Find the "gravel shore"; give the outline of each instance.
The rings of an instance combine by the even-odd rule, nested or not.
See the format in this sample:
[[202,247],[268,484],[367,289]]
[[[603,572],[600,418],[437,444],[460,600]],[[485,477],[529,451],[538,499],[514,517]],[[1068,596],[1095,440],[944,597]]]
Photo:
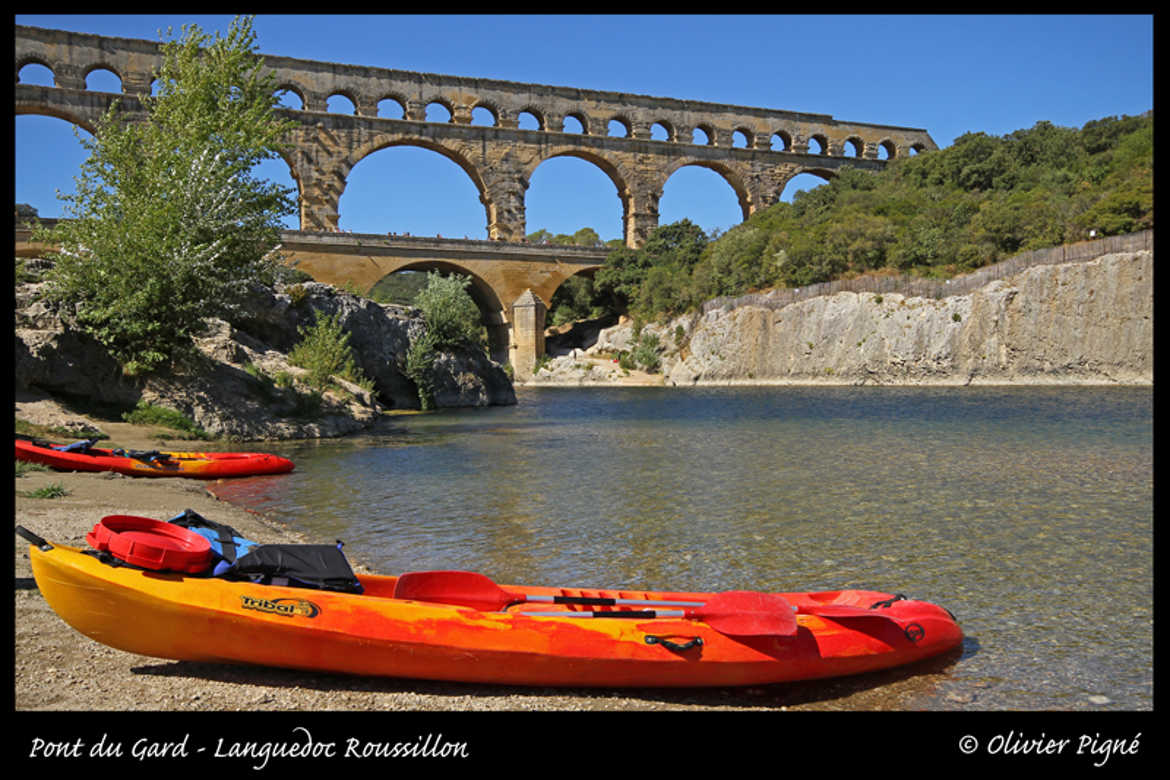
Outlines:
[[[202,711],[535,711],[892,710],[922,708],[923,697],[945,699],[937,689],[947,678],[945,664],[817,683],[709,690],[612,690],[521,688],[395,679],[376,679],[278,669],[182,662],[138,656],[107,647],[80,635],[55,615],[40,595],[30,570],[27,541],[14,535],[14,708],[21,711],[197,712]],[[108,474],[33,471],[15,478],[15,522],[48,540],[85,547],[85,535],[103,515],[126,514],[167,519],[189,507],[205,517],[232,525],[248,537],[262,542],[307,541],[273,520],[216,499],[205,483],[195,480],[134,478]],[[145,449],[163,446],[151,431],[126,424],[101,424],[117,446]],[[54,498],[34,498],[25,494],[51,484],[61,485],[68,494]],[[362,571],[360,551],[346,550],[353,566]],[[190,442],[169,441],[170,449],[195,449]],[[246,449],[263,450],[263,444],[250,444]]]

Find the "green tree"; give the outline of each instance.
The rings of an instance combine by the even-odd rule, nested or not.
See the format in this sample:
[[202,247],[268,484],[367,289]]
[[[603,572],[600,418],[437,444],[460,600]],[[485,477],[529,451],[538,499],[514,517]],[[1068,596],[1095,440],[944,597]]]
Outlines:
[[426,285],[415,298],[415,305],[421,310],[428,332],[433,339],[436,348],[464,345],[486,345],[486,334],[482,322],[482,316],[477,305],[468,292],[471,277],[456,274],[446,277],[436,271],[428,272]]
[[255,165],[280,153],[283,137],[293,125],[275,114],[277,84],[254,51],[255,39],[250,18],[235,19],[226,37],[205,35],[196,25],[185,26],[182,40],[163,42],[157,96],[142,96],[146,121],[135,121],[112,106],[101,120],[93,139],[80,139],[90,154],[78,175],[76,194],[62,196],[67,218],[52,230],[38,229],[36,237],[59,248],[49,287],[49,298],[61,304],[63,315],[77,328],[100,341],[130,374],[155,370],[186,350],[208,317],[234,318],[251,283],[271,281],[278,270],[270,252],[278,245],[281,218],[294,212],[292,191],[254,177]]
[[[636,250],[622,246],[610,252],[603,267],[595,273],[594,286],[599,301],[610,311],[621,312],[637,308],[641,311],[647,308],[659,309],[668,302],[660,294],[670,289],[680,293],[690,290],[689,279],[708,244],[708,238],[700,227],[685,219],[658,228],[649,236],[643,246]],[[653,268],[665,269],[656,272],[647,290],[654,290],[654,302],[648,300],[639,309],[639,300],[650,272]],[[679,310],[685,305],[680,298],[664,310]],[[682,279],[666,279],[668,275]]]
[[593,228],[585,227],[575,232],[571,237],[571,241],[572,245],[593,247],[602,246],[603,243],[598,233]]
[[422,411],[428,411],[434,409],[434,390],[433,367],[438,355],[438,348],[434,336],[428,331],[424,329],[413,337],[409,345],[405,361],[404,373],[415,384]]
[[350,334],[344,331],[338,314],[330,315],[318,314],[313,325],[308,328],[297,328],[302,339],[289,354],[289,361],[293,364],[307,369],[309,384],[319,390],[325,390],[332,382],[332,377],[336,375],[367,389],[372,389],[372,384],[357,365],[349,342]]
[[550,323],[555,325],[602,316],[606,311],[595,302],[596,295],[592,279],[584,276],[574,276],[565,281],[555,292],[550,303]]
[[652,232],[641,249],[650,259],[651,265],[661,265],[672,264],[689,272],[699,260],[709,241],[704,231],[688,219],[683,220],[660,227]]
[[750,221],[748,223],[734,227],[709,246],[692,272],[692,284],[695,296],[699,298],[712,298],[736,293],[744,290],[776,283],[780,278],[778,264],[768,262],[763,256],[772,233]]
[[422,410],[434,409],[434,380],[433,367],[440,350],[461,347],[486,347],[486,333],[478,307],[467,291],[472,278],[455,274],[445,278],[440,272],[428,272],[426,285],[415,298],[415,304],[421,311],[425,325],[412,335],[405,359],[404,373],[415,384]]
[[635,309],[636,313],[643,319],[650,320],[660,316],[668,316],[685,310],[690,305],[690,287],[686,272],[673,264],[662,264],[649,268],[639,287]]
[[596,272],[594,278],[594,288],[606,307],[613,311],[627,311],[651,265],[651,258],[645,253],[622,245],[610,252],[603,267]]
[[528,243],[540,244],[544,243],[558,245],[599,247],[604,245],[598,233],[590,227],[584,227],[572,234],[553,234],[544,228],[525,236]]

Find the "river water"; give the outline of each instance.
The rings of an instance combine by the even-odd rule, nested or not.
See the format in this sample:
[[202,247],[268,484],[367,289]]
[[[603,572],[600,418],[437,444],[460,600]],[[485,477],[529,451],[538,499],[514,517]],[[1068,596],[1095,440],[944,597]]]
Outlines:
[[954,612],[967,635],[960,655],[946,663],[944,685],[909,691],[900,706],[916,709],[1019,710],[1148,710],[1153,708],[1153,391],[1149,388],[1083,387],[733,387],[731,388],[518,388],[518,405],[394,417],[378,435],[272,446],[298,463],[292,475],[218,482],[219,497],[264,512],[317,540],[344,539],[351,556],[386,574],[415,569],[471,569],[507,583],[676,590],[805,590],[859,588],[899,593],[939,603]]

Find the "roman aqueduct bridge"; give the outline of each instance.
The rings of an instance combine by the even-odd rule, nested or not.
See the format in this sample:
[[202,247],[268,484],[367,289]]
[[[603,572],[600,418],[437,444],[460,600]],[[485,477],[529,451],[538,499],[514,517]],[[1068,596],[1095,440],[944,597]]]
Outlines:
[[[300,231],[290,231],[286,256],[319,280],[341,285],[348,281],[368,290],[370,274],[412,268],[442,268],[470,274],[482,293],[477,298],[497,347],[495,357],[509,359],[521,377],[543,351],[543,313],[556,287],[575,273],[591,273],[604,261],[604,252],[584,253],[526,244],[525,193],[536,167],[552,157],[571,156],[592,162],[612,181],[622,204],[624,241],[635,248],[659,225],[658,204],[669,176],[684,166],[701,166],[717,172],[735,191],[744,217],[777,202],[788,180],[803,172],[829,178],[845,166],[878,171],[891,159],[938,148],[925,130],[837,120],[831,116],[602,91],[332,63],[264,55],[281,88],[300,97],[301,109],[280,109],[297,122],[286,161],[298,190]],[[442,240],[428,254],[409,241],[339,233],[339,204],[351,169],[365,157],[396,144],[423,147],[447,157],[463,169],[481,194],[489,242]],[[149,94],[161,56],[158,42],[15,26],[15,113],[52,115],[93,132],[100,117],[115,98],[131,114],[143,111],[137,96]],[[111,71],[122,80],[120,94],[86,90],[86,79],[95,70]],[[53,72],[53,87],[19,83],[22,67],[39,63]],[[328,111],[328,101],[339,94],[353,103],[352,115]],[[449,122],[428,121],[428,106],[445,107]],[[377,115],[386,100],[398,105],[400,119]],[[490,117],[488,124],[473,123],[473,115]]]

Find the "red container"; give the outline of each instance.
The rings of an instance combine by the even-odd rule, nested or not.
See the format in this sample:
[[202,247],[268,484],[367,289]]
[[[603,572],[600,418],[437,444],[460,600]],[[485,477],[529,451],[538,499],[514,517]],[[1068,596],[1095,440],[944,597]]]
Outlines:
[[146,569],[194,573],[203,572],[210,568],[214,558],[210,543],[205,537],[176,525],[148,518],[124,515],[105,516],[86,537],[86,541],[97,550],[108,552],[116,558]]

